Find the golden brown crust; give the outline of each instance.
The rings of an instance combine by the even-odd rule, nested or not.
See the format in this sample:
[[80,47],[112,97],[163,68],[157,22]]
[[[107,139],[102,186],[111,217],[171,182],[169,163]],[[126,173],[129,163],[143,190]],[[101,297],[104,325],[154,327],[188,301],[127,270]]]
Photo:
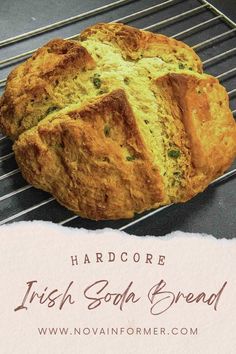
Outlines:
[[57,106],[58,102],[53,102],[53,91],[58,82],[69,76],[78,74],[79,71],[88,70],[93,68],[95,64],[91,56],[84,47],[81,46],[77,41],[58,39],[54,39],[38,50],[32,57],[22,64],[18,66],[12,71],[7,80],[6,89],[0,101],[0,127],[3,133],[7,135],[14,140],[20,133],[36,124],[45,114],[48,107],[53,104]]
[[100,40],[117,45],[121,50],[125,57],[133,59],[138,59],[142,57],[158,57],[168,63],[181,63],[187,68],[191,67],[191,69],[202,73],[202,63],[200,59],[194,51],[194,50],[182,42],[173,39],[160,34],[156,34],[146,31],[141,30],[119,23],[101,23],[90,27],[82,32],[78,38],[82,41],[93,37]]
[[[228,168],[236,154],[236,125],[229,109],[227,93],[217,80],[207,75],[201,74],[202,64],[199,58],[190,47],[173,39],[120,24],[96,24],[81,33],[80,42],[57,39],[50,42],[36,52],[32,57],[15,69],[9,76],[5,92],[0,102],[0,127],[5,134],[16,140],[14,146],[17,162],[26,180],[36,187],[52,193],[60,203],[82,216],[93,219],[114,219],[131,217],[135,214],[166,203],[186,201],[207,187],[210,182]],[[51,115],[54,109],[59,111]]]
[[169,73],[157,79],[155,83],[161,91],[165,100],[164,104],[169,106],[176,121],[180,120],[184,126],[186,134],[185,140],[180,142],[180,146],[182,145],[189,146],[191,157],[189,163],[188,174],[186,184],[180,200],[177,201],[186,201],[207,187],[209,183],[224,172],[232,163],[236,156],[236,125],[232,114],[229,108],[229,102],[227,93],[223,86],[219,84],[217,79],[208,75],[198,75]]
[[[40,120],[44,118],[53,107],[57,109],[63,108],[67,104],[71,103],[69,94],[62,97],[55,96],[54,92],[60,82],[71,77],[78,75],[79,72],[93,69],[96,65],[92,57],[84,47],[77,40],[70,40],[56,39],[51,41],[37,51],[30,59],[18,66],[12,71],[7,80],[6,89],[0,101],[0,128],[2,132],[14,140],[24,131],[36,125]],[[100,24],[92,26],[83,32],[79,38],[83,41],[90,36],[100,40],[106,41],[118,46],[125,57],[135,59],[143,57],[159,57],[165,62],[184,66],[201,72],[202,65],[199,58],[192,49],[185,44],[165,36],[136,29],[132,27],[116,23],[109,24]]]
[[82,216],[93,219],[107,219],[128,218],[139,212],[150,208],[164,199],[163,184],[160,175],[154,166],[137,127],[134,115],[123,90],[117,90],[98,100],[79,109],[74,109],[51,123],[40,124],[34,131],[23,133],[14,145],[14,149],[17,161],[24,177],[33,185],[52,193],[58,201]]

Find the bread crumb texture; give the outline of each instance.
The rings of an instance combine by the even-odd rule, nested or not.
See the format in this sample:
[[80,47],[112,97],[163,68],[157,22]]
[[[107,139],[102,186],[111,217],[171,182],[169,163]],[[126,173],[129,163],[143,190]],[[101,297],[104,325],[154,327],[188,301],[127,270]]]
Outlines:
[[98,24],[87,29],[75,40],[55,39],[41,48],[28,60],[14,69],[8,78],[5,92],[0,100],[0,129],[13,140],[16,159],[23,175],[30,184],[53,194],[59,202],[83,217],[97,220],[127,218],[146,210],[170,203],[184,202],[206,188],[213,179],[220,175],[230,166],[236,155],[236,125],[230,110],[227,93],[215,78],[202,73],[202,63],[193,50],[183,43],[164,36],[140,30],[121,24]]

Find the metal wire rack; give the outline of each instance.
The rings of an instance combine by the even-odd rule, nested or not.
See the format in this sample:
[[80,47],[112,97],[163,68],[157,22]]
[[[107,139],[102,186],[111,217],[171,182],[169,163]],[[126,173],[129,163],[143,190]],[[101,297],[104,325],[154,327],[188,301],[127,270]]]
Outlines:
[[[205,71],[217,77],[227,88],[233,115],[236,111],[235,88],[235,80],[236,68],[234,64],[236,51],[235,38],[236,24],[206,0],[169,0],[158,3],[151,1],[136,1],[135,11],[133,10],[134,0],[118,0],[77,15],[0,41],[0,47],[3,52],[3,57],[0,61],[0,93],[3,91],[7,76],[14,66],[34,53],[36,49],[35,42],[39,45],[51,38],[59,35],[66,38],[75,38],[78,34],[78,27],[82,29],[92,23],[104,21],[126,23],[144,29],[165,34],[177,39],[183,40],[197,51],[203,61]],[[59,224],[64,225],[90,228],[95,226],[88,221],[80,218],[58,204],[53,197],[28,185],[21,175],[15,161],[11,147],[11,143],[7,137],[0,135],[0,225],[14,221],[40,219],[53,221]],[[137,216],[129,222],[124,220],[113,222],[98,222],[95,227],[99,228],[108,226],[116,229],[125,230],[134,225],[172,206],[170,205]],[[236,167],[232,169],[211,183],[216,185],[231,178],[236,175]],[[27,41],[33,49],[21,51],[21,44]],[[9,56],[8,52],[17,54]],[[15,49],[10,52],[10,48]]]

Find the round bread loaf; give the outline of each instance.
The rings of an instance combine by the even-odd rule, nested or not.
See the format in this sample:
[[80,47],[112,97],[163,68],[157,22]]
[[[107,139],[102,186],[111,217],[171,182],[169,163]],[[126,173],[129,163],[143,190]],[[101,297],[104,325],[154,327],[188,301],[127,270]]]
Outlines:
[[0,129],[13,140],[16,159],[25,179],[34,186],[49,192],[62,204],[81,216],[97,220],[108,219],[128,218],[137,213],[166,204],[186,201],[207,187],[209,183],[229,167],[236,155],[236,124],[230,111],[227,93],[215,78],[202,73],[202,65],[200,59],[190,47],[176,40],[116,23],[95,25],[85,30],[74,40],[55,39],[36,51],[32,57],[14,69],[8,78],[6,88],[0,102]]

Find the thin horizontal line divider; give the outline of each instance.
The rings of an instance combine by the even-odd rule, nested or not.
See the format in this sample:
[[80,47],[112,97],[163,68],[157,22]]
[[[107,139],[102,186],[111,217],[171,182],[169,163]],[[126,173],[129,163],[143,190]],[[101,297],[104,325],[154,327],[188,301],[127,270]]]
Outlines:
[[54,29],[59,28],[65,25],[73,23],[85,18],[87,18],[93,15],[99,14],[103,12],[107,11],[125,4],[129,4],[135,0],[119,0],[99,7],[85,12],[81,14],[53,23],[25,33],[0,41],[0,47],[1,47],[14,43],[21,41],[24,39],[32,37],[39,34],[47,32]]
[[199,43],[191,47],[194,49],[194,50],[202,47],[209,43],[210,43],[215,40],[223,37],[227,35],[236,31],[236,28],[230,30],[220,34],[214,37]]
[[1,221],[0,220],[0,225],[2,225],[12,220],[13,220],[18,217],[28,213],[29,212],[34,210],[40,207],[49,203],[54,200],[54,198],[50,198],[38,204],[24,210],[5,219]]
[[[223,17],[221,16],[223,15],[219,15],[215,17],[198,24],[187,29],[177,33],[178,34],[171,35],[172,38],[175,38],[187,33],[195,29],[197,29],[205,25],[206,24],[210,23]],[[0,63],[1,65],[1,61]]]

